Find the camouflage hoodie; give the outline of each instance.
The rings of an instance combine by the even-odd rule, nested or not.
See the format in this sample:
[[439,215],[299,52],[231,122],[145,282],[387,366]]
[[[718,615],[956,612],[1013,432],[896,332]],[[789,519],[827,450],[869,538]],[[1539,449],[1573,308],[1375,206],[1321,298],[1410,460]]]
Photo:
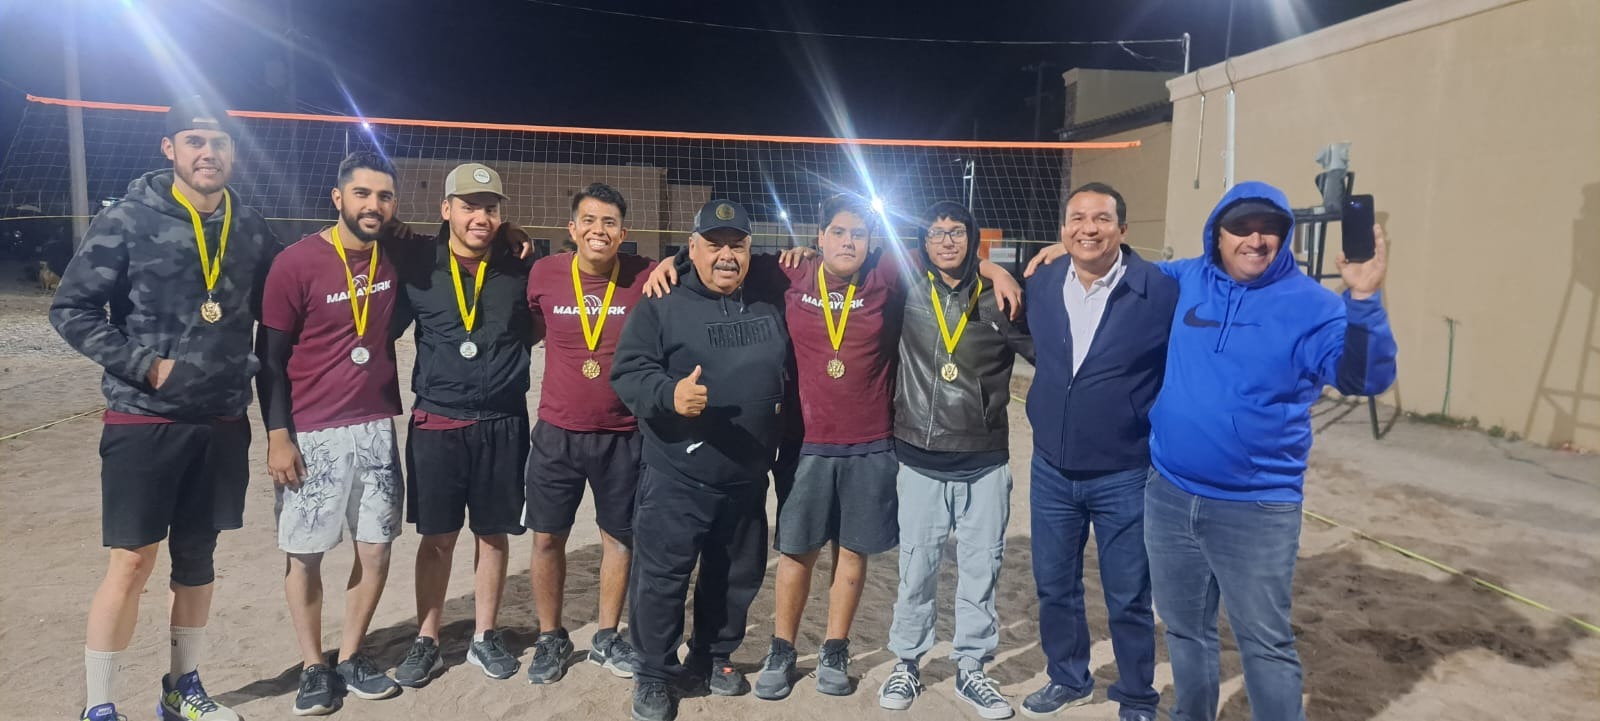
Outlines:
[[[152,171],[130,183],[125,198],[97,214],[63,277],[50,311],[50,322],[70,345],[105,368],[101,387],[111,411],[179,419],[244,415],[250,400],[249,380],[260,367],[251,347],[262,282],[279,245],[260,213],[246,206],[231,189],[233,224],[214,294],[224,314],[214,325],[199,317],[207,293],[191,218],[172,196],[173,170]],[[216,254],[225,215],[220,205],[203,223],[209,253]],[[147,372],[158,358],[174,359],[175,365],[160,391],[149,386]]]

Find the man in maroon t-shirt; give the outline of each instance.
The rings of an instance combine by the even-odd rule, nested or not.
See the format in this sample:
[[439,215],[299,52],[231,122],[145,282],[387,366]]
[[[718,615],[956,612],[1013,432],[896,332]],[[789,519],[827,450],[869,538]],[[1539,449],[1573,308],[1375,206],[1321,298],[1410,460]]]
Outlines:
[[[400,533],[403,487],[392,418],[401,412],[394,347],[388,332],[399,290],[395,267],[377,241],[382,227],[393,218],[397,204],[394,170],[387,160],[372,152],[357,152],[342,161],[332,199],[341,216],[337,223],[290,246],[277,257],[265,284],[261,319],[263,367],[258,382],[269,442],[268,467],[275,484],[278,543],[288,556],[285,589],[304,663],[293,711],[298,715],[329,713],[339,705],[341,686],[362,699],[389,698],[401,688],[359,650],[384,587],[389,567],[391,542]],[[336,671],[322,655],[322,555],[340,545],[345,524],[350,525],[357,564],[353,569]]]
[[566,566],[565,547],[587,480],[595,495],[596,518],[602,541],[598,627],[587,659],[624,679],[632,676],[638,661],[629,643],[617,632],[626,591],[631,555],[633,509],[641,462],[641,442],[637,422],[609,384],[612,358],[628,314],[640,301],[642,286],[655,262],[639,256],[617,252],[626,235],[626,199],[611,186],[595,182],[574,195],[568,230],[577,250],[546,257],[533,264],[528,281],[528,303],[534,319],[536,338],[543,334],[546,352],[538,415],[527,465],[525,525],[534,532],[531,577],[540,628],[527,675],[532,684],[554,683],[563,676],[573,646],[561,621]]

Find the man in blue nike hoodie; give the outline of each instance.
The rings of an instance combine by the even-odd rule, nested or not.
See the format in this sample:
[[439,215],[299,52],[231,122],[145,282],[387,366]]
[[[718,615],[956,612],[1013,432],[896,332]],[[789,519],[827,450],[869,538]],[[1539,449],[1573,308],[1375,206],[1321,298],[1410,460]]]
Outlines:
[[1162,264],[1162,271],[1179,281],[1180,294],[1172,325],[1163,389],[1151,412],[1151,476],[1146,489],[1145,534],[1157,611],[1167,625],[1166,638],[1174,675],[1174,718],[1180,721],[1215,720],[1219,685],[1217,614],[1219,598],[1226,608],[1240,651],[1253,720],[1303,720],[1301,670],[1290,620],[1291,587],[1301,525],[1302,485],[1312,438],[1310,408],[1327,384],[1347,395],[1377,395],[1395,379],[1397,349],[1379,293],[1386,267],[1386,243],[1382,228],[1376,228],[1376,256],[1362,263],[1338,260],[1347,291],[1337,296],[1303,273],[1283,244],[1293,234],[1293,219],[1284,193],[1262,182],[1243,182],[1230,189],[1212,212],[1204,229],[1204,257]]

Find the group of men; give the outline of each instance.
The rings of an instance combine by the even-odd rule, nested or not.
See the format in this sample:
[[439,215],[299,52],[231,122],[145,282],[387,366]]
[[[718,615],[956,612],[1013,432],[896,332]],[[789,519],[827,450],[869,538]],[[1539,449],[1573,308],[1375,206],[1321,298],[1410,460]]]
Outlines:
[[[1049,682],[1021,703],[1027,716],[1047,716],[1093,698],[1081,552],[1093,527],[1119,677],[1109,691],[1124,721],[1155,718],[1153,599],[1167,625],[1178,719],[1214,719],[1218,692],[1217,601],[1227,602],[1256,719],[1304,718],[1289,607],[1312,404],[1325,386],[1372,395],[1393,382],[1395,347],[1378,294],[1386,256],[1381,230],[1374,260],[1339,264],[1349,289],[1342,300],[1302,274],[1281,244],[1293,231],[1286,198],[1270,185],[1242,182],[1221,199],[1204,229],[1205,257],[1153,265],[1125,244],[1127,205],[1112,187],[1090,183],[1069,196],[1060,240],[1031,266],[1025,292],[1006,271],[979,258],[978,226],[969,208],[941,201],[923,213],[914,250],[885,242],[872,206],[850,194],[823,203],[815,249],[752,255],[750,216],[736,201],[711,200],[697,214],[685,249],[660,263],[625,253],[627,199],[599,182],[574,194],[569,232],[576,249],[530,262],[528,237],[502,216],[507,195],[494,169],[468,162],[445,177],[438,235],[417,235],[397,219],[396,170],[383,156],[358,151],[343,161],[330,196],[339,220],[281,250],[264,220],[229,190],[234,132],[224,111],[196,98],[173,106],[161,144],[173,168],[147,174],[94,220],[55,297],[50,318],[66,341],[103,366],[102,527],[111,562],[88,613],[85,720],[113,720],[117,653],[129,645],[141,593],[163,540],[172,558],[171,670],[162,680],[161,710],[174,719],[237,720],[205,692],[198,675],[218,531],[241,527],[248,468],[250,378],[259,388],[288,604],[303,662],[294,714],[332,713],[347,695],[378,700],[427,683],[443,669],[440,630],[455,544],[464,525],[475,536],[474,633],[465,658],[493,679],[511,678],[522,667],[498,626],[511,535],[533,530],[531,577],[539,624],[525,676],[535,685],[559,682],[575,649],[562,620],[567,541],[587,482],[602,540],[598,619],[587,660],[633,682],[633,718],[671,720],[683,695],[742,695],[753,687],[732,661],[767,566],[769,477],[776,480],[777,613],[754,695],[785,699],[797,684],[798,629],[821,551],[833,553],[827,625],[814,676],[820,694],[852,694],[849,638],[871,556],[899,547],[899,584],[887,649],[898,659],[877,692],[883,709],[907,710],[924,690],[919,667],[934,643],[938,569],[951,534],[956,538],[955,693],[984,718],[1009,718],[1014,708],[984,671],[999,643],[997,599],[1010,509],[1008,402],[1013,361],[1019,354],[1038,367],[1026,408],[1035,435],[1029,486],[1034,570]],[[360,649],[386,582],[402,511],[421,537],[415,565],[418,636],[391,675]],[[349,528],[354,555],[338,652],[322,648],[322,560]],[[413,406],[402,466],[392,418],[402,413],[394,341],[414,328]],[[545,364],[536,425],[526,407],[532,345],[544,340]],[[680,660],[691,576],[695,577],[693,630]]]

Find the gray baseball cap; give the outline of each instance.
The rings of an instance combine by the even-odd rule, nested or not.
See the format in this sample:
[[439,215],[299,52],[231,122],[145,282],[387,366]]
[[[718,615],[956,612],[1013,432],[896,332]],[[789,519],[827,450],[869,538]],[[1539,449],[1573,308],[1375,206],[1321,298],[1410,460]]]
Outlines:
[[457,166],[445,178],[444,193],[445,198],[481,193],[490,193],[506,200],[500,175],[488,166],[478,163],[468,163]]

